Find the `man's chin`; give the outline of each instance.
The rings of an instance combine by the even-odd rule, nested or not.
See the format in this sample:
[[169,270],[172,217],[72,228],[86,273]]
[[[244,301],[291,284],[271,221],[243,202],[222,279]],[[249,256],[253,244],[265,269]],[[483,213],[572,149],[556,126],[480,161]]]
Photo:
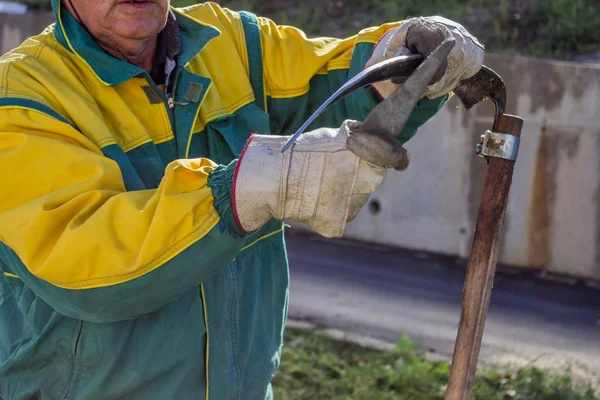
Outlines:
[[150,24],[146,21],[133,21],[129,22],[123,22],[119,24],[120,26],[115,27],[115,33],[122,38],[130,40],[143,40],[158,35],[162,28],[162,26],[160,26],[154,22]]

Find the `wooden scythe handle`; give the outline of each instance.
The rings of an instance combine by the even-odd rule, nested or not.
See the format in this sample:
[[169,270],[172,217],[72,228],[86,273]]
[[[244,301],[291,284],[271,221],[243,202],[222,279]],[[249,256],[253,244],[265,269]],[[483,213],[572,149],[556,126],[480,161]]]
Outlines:
[[[486,175],[472,247],[470,259],[468,264],[462,300],[462,310],[445,400],[470,400],[472,387],[475,375],[494,278],[502,231],[515,161],[490,157]],[[523,121],[520,117],[502,114],[494,122],[493,132],[506,133],[520,137]]]

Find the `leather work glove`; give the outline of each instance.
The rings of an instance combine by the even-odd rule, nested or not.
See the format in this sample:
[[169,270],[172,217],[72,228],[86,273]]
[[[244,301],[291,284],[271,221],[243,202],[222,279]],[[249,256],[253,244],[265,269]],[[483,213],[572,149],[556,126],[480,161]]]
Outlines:
[[[481,68],[484,56],[484,46],[460,24],[439,16],[412,18],[406,21],[400,26],[389,31],[383,36],[375,47],[372,55],[366,65],[368,67],[376,63],[398,55],[420,53],[425,57],[432,53],[443,40],[450,37],[455,38],[456,43],[449,55],[446,63],[441,65],[424,93],[426,97],[433,99],[441,96],[451,91],[463,80],[475,75]],[[383,98],[387,98],[399,86],[389,81],[384,81],[373,85]]]
[[383,184],[390,159],[400,160],[404,169],[409,164],[406,152],[394,153],[393,146],[384,144],[376,148],[364,148],[361,154],[365,154],[372,162],[367,161],[348,149],[348,142],[353,149],[354,136],[349,140],[350,135],[362,136],[352,131],[362,123],[346,120],[339,129],[324,128],[302,134],[288,151],[281,153],[281,149],[291,136],[276,136],[254,135],[249,139],[236,167],[233,184],[233,205],[238,226],[246,232],[257,230],[272,218],[290,220],[303,223],[325,237],[342,237],[346,223],[354,219],[363,205],[368,201],[369,195]]

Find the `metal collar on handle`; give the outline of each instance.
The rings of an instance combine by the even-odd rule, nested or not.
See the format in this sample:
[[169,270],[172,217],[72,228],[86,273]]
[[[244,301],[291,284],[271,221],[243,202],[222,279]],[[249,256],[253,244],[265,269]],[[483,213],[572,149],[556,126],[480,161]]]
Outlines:
[[510,134],[494,132],[487,130],[484,135],[481,135],[480,142],[476,147],[476,154],[485,159],[488,157],[493,157],[516,161],[520,143],[520,138]]

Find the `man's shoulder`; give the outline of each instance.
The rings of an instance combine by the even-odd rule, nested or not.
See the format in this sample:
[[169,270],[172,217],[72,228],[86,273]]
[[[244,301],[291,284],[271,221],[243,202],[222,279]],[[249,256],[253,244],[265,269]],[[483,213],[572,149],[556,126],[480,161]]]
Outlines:
[[195,18],[202,17],[207,17],[211,15],[216,17],[223,18],[227,19],[232,17],[236,17],[237,13],[226,7],[223,7],[218,4],[214,2],[208,1],[210,2],[203,2],[192,5],[187,7],[177,8],[177,10],[185,14]]
[[69,52],[59,44],[54,33],[55,24],[52,24],[39,34],[28,38],[22,44],[0,56],[0,68],[5,68],[16,63],[21,64],[41,59],[49,53],[47,52],[58,53]]
[[52,109],[57,108],[55,96],[51,92],[50,87],[57,86],[66,81],[72,76],[77,64],[73,62],[74,54],[59,44],[54,34],[54,25],[51,25],[40,34],[29,38],[16,48],[6,53],[0,57],[0,108],[20,105],[33,102]]
[[0,96],[10,90],[15,90],[21,84],[27,84],[27,81],[35,81],[42,77],[53,76],[58,76],[65,73],[71,63],[65,61],[72,57],[72,53],[59,44],[54,33],[54,24],[51,25],[38,35],[29,38],[16,48],[4,54],[0,58]]
[[183,8],[178,8],[177,11],[186,16],[195,20],[201,24],[210,25],[217,28],[222,34],[226,33],[231,37],[235,39],[240,39],[240,33],[242,28],[242,24],[240,14],[237,12],[221,6],[213,2],[204,2],[195,5]]

